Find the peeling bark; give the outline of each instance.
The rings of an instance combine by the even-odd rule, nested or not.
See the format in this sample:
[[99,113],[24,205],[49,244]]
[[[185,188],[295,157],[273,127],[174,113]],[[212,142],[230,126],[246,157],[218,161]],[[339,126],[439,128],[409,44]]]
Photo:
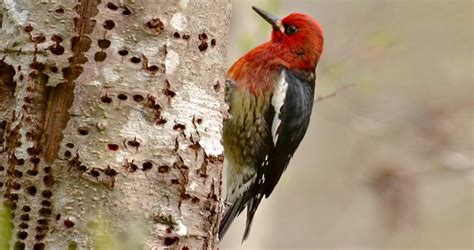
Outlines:
[[167,247],[179,249],[213,248],[217,247],[217,236],[223,154],[221,134],[224,105],[222,84],[230,15],[230,0],[206,1],[157,1],[41,0],[1,0],[0,5],[0,190],[2,203],[10,210],[13,229],[9,247],[13,249],[86,249],[102,246],[145,249]]

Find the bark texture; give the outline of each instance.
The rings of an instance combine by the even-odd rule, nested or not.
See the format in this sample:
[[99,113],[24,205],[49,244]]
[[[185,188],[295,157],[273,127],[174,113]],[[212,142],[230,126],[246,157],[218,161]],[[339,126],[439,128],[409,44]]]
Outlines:
[[206,249],[216,247],[223,157],[221,134],[224,105],[223,100],[224,66],[230,14],[230,0],[133,1],[65,0],[0,0],[0,186],[1,200],[11,215],[3,228],[12,228],[10,238],[5,240],[11,249],[81,249],[108,247],[115,249],[150,248]]

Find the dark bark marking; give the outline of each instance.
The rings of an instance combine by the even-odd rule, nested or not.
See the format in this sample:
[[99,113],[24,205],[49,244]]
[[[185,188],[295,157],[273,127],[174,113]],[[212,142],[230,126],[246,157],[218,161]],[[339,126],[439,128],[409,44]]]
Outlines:
[[74,95],[75,81],[83,71],[81,64],[87,63],[87,59],[83,54],[91,47],[91,39],[86,35],[91,33],[96,23],[92,18],[98,14],[97,5],[101,2],[98,0],[80,0],[76,10],[79,16],[75,19],[74,26],[77,35],[71,39],[71,49],[74,55],[69,59],[70,65],[62,69],[63,76],[66,82],[59,84],[53,88],[48,88],[47,94],[47,102],[45,112],[44,130],[41,141],[44,146],[44,156],[46,163],[51,164],[57,156],[63,136],[62,132],[66,126],[70,116],[68,111],[72,104],[74,99]]
[[2,59],[0,62],[0,110],[2,110],[6,109],[7,103],[11,101],[13,101],[14,94],[16,86],[16,82],[14,79],[15,74],[16,74],[15,70],[13,66],[6,63]]

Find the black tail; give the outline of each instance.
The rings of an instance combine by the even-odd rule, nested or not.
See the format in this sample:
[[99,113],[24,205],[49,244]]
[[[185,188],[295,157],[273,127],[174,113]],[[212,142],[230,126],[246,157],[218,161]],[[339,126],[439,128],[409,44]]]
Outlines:
[[222,240],[225,234],[235,218],[236,217],[240,214],[245,207],[246,203],[245,196],[246,195],[239,197],[227,210],[225,214],[220,223],[219,234],[219,240]]
[[235,218],[241,213],[247,205],[247,219],[245,231],[243,237],[242,242],[248,238],[252,224],[253,218],[257,208],[262,198],[256,199],[257,198],[251,199],[248,203],[248,193],[247,193],[237,199],[234,204],[229,207],[221,221],[219,232],[219,240],[222,240],[226,232],[232,223]]
[[247,207],[247,215],[246,226],[242,240],[242,244],[248,238],[251,228],[253,220],[253,218],[261,200],[261,198],[253,198],[255,199],[251,199]]

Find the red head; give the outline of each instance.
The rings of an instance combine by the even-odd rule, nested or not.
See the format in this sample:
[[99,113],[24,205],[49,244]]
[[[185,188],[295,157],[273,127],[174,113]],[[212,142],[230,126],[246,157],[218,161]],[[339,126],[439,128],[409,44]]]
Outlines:
[[252,8],[273,26],[272,37],[270,41],[255,48],[239,59],[227,72],[227,77],[235,81],[240,88],[247,88],[255,95],[272,87],[274,78],[273,73],[277,72],[282,66],[288,69],[314,72],[322,52],[323,46],[323,33],[322,29],[315,19],[309,16],[298,13],[293,13],[282,19],[275,17],[269,13],[254,7]]
[[310,69],[314,70],[322,53],[323,45],[323,31],[321,27],[315,19],[307,15],[299,13],[293,13],[282,19],[280,19],[263,10],[253,7],[254,10],[273,26],[271,43],[278,48],[276,49],[285,52],[281,55],[287,55],[287,61],[297,68],[304,69]]

